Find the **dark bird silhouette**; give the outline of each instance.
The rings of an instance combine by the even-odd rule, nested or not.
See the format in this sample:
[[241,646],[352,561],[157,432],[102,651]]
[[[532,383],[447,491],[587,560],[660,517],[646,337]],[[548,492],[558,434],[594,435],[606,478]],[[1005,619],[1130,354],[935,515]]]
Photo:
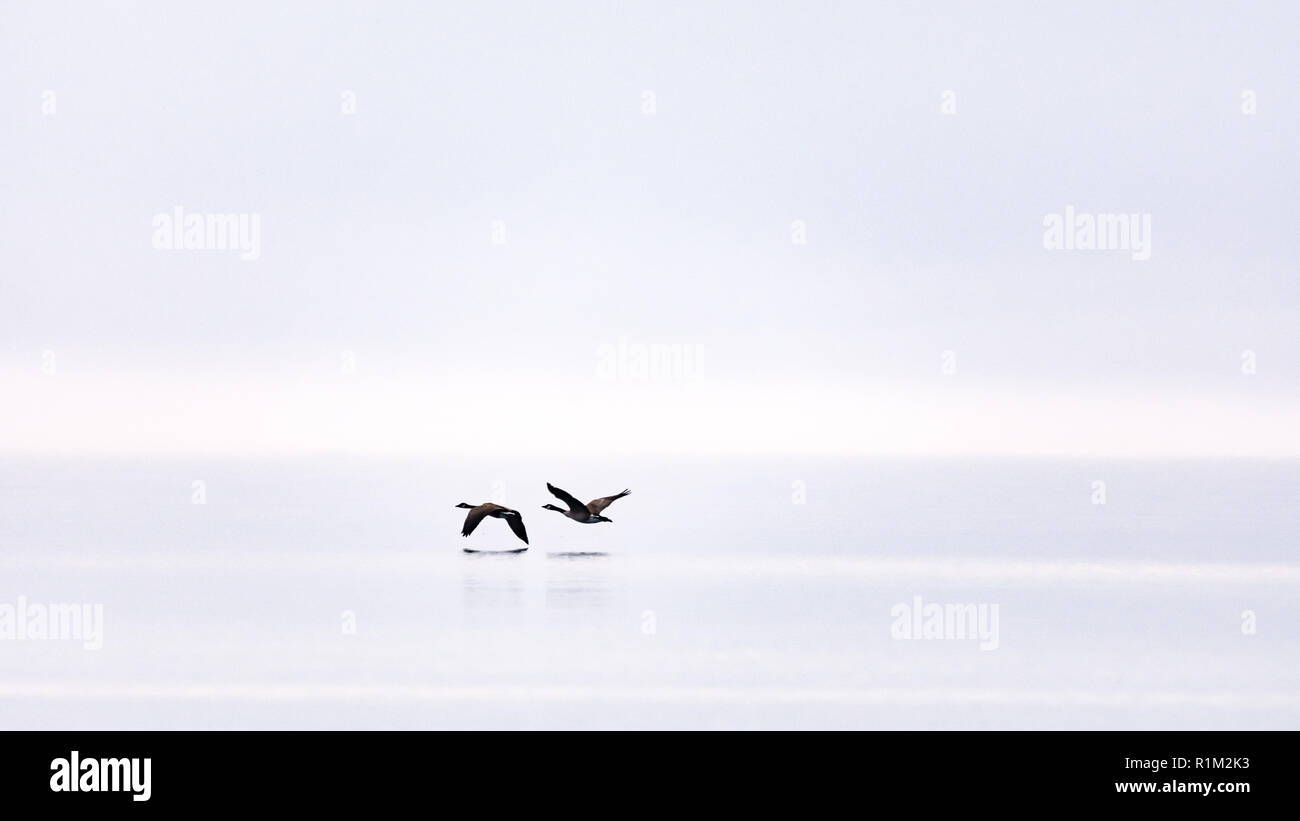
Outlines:
[[523,521],[519,512],[494,503],[486,503],[476,506],[462,502],[455,506],[459,508],[463,508],[471,510],[465,520],[462,532],[462,537],[468,537],[485,517],[489,517],[505,519],[516,536],[528,545],[528,539]]
[[559,507],[549,504],[542,506],[546,509],[560,512],[569,518],[581,523],[613,522],[613,520],[599,514],[615,501],[631,493],[626,489],[617,494],[596,499],[586,504],[582,503],[566,491],[547,483],[548,490],[569,507],[567,511]]

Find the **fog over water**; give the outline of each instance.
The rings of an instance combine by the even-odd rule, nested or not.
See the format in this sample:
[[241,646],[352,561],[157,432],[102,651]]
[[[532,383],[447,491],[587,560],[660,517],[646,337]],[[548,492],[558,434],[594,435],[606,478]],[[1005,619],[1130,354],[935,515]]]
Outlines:
[[[613,524],[581,526],[541,507],[551,466],[525,463],[520,483],[500,481],[493,469],[449,460],[43,461],[11,463],[0,472],[3,602],[99,602],[104,608],[102,650],[85,650],[81,641],[8,641],[0,658],[0,723],[17,727],[1058,727],[1087,728],[1296,727],[1300,722],[1297,656],[1296,471],[1286,464],[793,460],[624,460],[612,485],[606,465],[575,461],[561,466],[575,492],[607,493],[626,482],[634,492],[606,510]],[[522,555],[465,554],[463,545],[485,550],[521,547],[502,522],[489,520],[462,540],[460,500],[479,501],[491,493],[523,514],[532,546]],[[982,608],[968,635],[935,641],[907,636],[918,603]],[[1106,477],[1107,504],[1092,504],[1094,477]],[[202,477],[205,504],[192,503],[194,477]]]

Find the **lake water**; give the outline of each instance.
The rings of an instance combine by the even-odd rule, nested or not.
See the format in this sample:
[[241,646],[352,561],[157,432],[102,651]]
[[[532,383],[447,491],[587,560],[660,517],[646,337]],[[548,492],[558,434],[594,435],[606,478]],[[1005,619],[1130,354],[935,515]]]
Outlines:
[[[1300,728],[1300,466],[1292,462],[1149,462],[635,458],[542,465],[458,460],[341,458],[210,460],[9,459],[0,468],[0,602],[102,604],[102,649],[74,640],[0,639],[0,728]],[[900,639],[899,607],[917,604],[996,606],[996,638]],[[532,549],[517,555],[465,554],[462,550],[518,547],[504,521],[488,520],[466,541],[456,503],[494,499],[523,511]],[[548,510],[547,480],[585,499],[633,489],[606,512],[613,524],[578,525]]]

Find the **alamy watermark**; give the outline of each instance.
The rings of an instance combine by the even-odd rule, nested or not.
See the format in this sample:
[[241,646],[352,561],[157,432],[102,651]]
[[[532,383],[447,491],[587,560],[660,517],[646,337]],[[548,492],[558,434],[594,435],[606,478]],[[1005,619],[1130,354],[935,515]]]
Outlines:
[[100,650],[103,646],[103,605],[84,603],[55,603],[29,602],[25,596],[18,596],[16,603],[0,602],[0,640],[26,641],[31,640],[80,640],[85,650]]
[[925,603],[920,595],[915,595],[911,603],[898,603],[889,611],[894,620],[891,625],[891,636],[896,640],[942,639],[953,640],[979,640],[981,650],[996,650],[999,645],[999,605],[986,603]]
[[160,212],[153,217],[153,247],[158,250],[194,250],[239,251],[241,260],[250,261],[260,258],[260,213],[187,213],[179,204],[170,212]]
[[1092,213],[1076,212],[1073,205],[1067,205],[1063,214],[1051,213],[1044,216],[1043,247],[1048,250],[1128,250],[1134,261],[1147,261],[1151,255],[1151,213]]
[[81,758],[78,750],[72,750],[69,756],[54,758],[50,764],[50,790],[54,792],[123,792],[131,794],[134,802],[148,801],[151,796],[151,758]]
[[644,381],[695,381],[701,378],[703,346],[698,344],[639,343],[629,342],[628,337],[620,337],[617,343],[601,343],[596,348],[596,373],[599,378],[609,380]]

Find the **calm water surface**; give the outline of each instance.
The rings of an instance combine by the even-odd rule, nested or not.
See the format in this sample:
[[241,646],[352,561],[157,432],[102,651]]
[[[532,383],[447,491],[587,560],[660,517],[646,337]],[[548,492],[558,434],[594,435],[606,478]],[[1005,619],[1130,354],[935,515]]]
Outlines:
[[[0,602],[86,602],[104,605],[103,649],[86,651],[78,641],[0,641],[0,728],[842,727],[847,728],[1300,728],[1300,474],[1295,463],[650,459],[550,465],[320,457],[300,460],[12,460],[0,467]],[[997,648],[982,651],[978,639],[898,640],[892,609],[918,597],[929,603],[997,605]],[[491,498],[522,510],[533,544],[518,556],[462,553],[519,545],[503,522],[489,520],[464,541],[456,502]],[[548,479],[585,499],[631,487],[634,493],[605,511],[615,523],[584,526],[542,509]],[[1095,504],[1098,480],[1105,483],[1105,504]]]

